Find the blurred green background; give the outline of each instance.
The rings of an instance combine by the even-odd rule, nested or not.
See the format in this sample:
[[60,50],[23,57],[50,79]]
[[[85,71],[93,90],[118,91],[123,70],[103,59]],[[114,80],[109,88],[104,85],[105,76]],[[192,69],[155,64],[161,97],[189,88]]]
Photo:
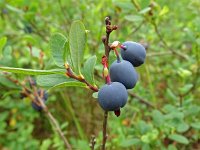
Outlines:
[[[200,149],[200,64],[200,0],[183,0],[179,1],[169,0],[165,1],[161,0],[61,0],[40,0],[36,1],[24,0],[0,0],[0,65],[4,66],[37,69],[50,69],[55,67],[50,55],[49,44],[49,39],[54,32],[59,32],[68,36],[71,23],[75,20],[81,20],[89,31],[87,35],[87,43],[86,52],[84,56],[85,60],[90,56],[96,54],[98,59],[95,69],[95,79],[98,86],[103,85],[101,60],[104,50],[101,38],[105,33],[104,17],[109,16],[112,18],[112,23],[118,25],[119,29],[111,34],[110,40],[111,42],[116,40],[122,42],[129,40],[142,43],[147,49],[147,58],[145,64],[136,69],[139,74],[139,81],[134,89],[130,91],[128,103],[121,111],[121,116],[117,118],[113,113],[109,113],[108,122],[108,129],[107,150],[196,150]],[[0,149],[7,150],[45,150],[49,149],[64,150],[64,145],[59,136],[53,131],[51,126],[44,114],[33,110],[28,99],[20,100],[20,93],[21,88],[6,78],[4,74],[0,71]],[[95,135],[97,141],[94,149],[99,149],[101,145],[102,135],[103,111],[99,106],[96,99],[92,97],[92,92],[86,89],[71,87],[50,90],[47,104],[51,112],[57,119],[70,143],[74,149],[87,150],[89,146],[91,135]],[[11,74],[11,77],[23,83],[26,76],[17,74]],[[33,49],[30,56],[30,47]],[[111,58],[115,55],[111,52]]]

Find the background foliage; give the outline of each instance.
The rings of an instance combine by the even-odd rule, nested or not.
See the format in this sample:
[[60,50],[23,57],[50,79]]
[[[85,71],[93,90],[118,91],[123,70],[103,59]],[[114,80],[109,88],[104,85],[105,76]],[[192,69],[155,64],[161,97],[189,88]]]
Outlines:
[[[105,32],[104,20],[105,16],[111,16],[113,23],[119,26],[119,30],[111,34],[111,41],[117,40],[121,42],[129,40],[140,42],[147,47],[147,58],[145,64],[141,67],[136,69],[139,73],[139,81],[135,89],[130,91],[130,95],[128,103],[122,111],[121,117],[117,118],[113,113],[109,113],[108,129],[109,135],[107,143],[107,149],[137,149],[148,150],[161,149],[166,150],[185,149],[200,149],[200,101],[200,81],[199,77],[200,55],[200,4],[199,0],[166,1],[160,0],[122,0],[83,0],[79,1],[69,0],[48,1],[10,0],[0,0],[0,66],[35,69],[52,69],[56,68],[51,56],[51,51],[50,38],[59,32],[68,37],[71,24],[75,20],[81,20],[89,32],[87,34],[87,42],[84,57],[84,62],[93,55],[97,55],[97,63],[95,66],[95,83],[100,87],[104,82],[101,76],[102,67],[100,62],[104,49],[101,41],[101,37]],[[5,77],[1,71],[0,79],[0,149],[13,149],[17,150],[28,149],[64,149],[63,144],[58,135],[52,131],[52,129],[44,114],[34,111],[30,105],[30,99],[21,100],[19,93],[21,89]],[[103,112],[97,103],[96,99],[92,98],[92,92],[84,88],[70,87],[50,89],[47,105],[58,121],[74,149],[89,149],[89,143],[91,135],[95,135],[97,139],[96,149],[98,149],[101,143],[101,136]],[[12,78],[16,79],[22,82],[26,77],[25,75],[15,74],[11,74]],[[153,105],[142,103],[144,100]],[[113,53],[110,54],[112,60]]]

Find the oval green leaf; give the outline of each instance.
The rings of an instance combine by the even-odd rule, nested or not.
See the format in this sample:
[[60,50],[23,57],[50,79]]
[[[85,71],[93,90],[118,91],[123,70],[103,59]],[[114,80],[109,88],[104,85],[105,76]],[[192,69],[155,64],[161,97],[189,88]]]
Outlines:
[[50,47],[51,53],[55,63],[58,67],[63,67],[65,63],[65,54],[66,52],[65,45],[67,42],[67,38],[63,35],[59,33],[56,33],[52,35],[50,39]]
[[37,77],[37,81],[38,85],[42,86],[43,87],[55,88],[58,87],[56,88],[60,87],[73,86],[81,87],[85,87],[87,86],[83,83],[70,78],[67,78],[67,76],[59,74],[54,74],[50,75],[41,75]]
[[86,43],[86,35],[85,28],[82,22],[80,21],[76,21],[72,23],[69,35],[69,40],[70,54],[73,67],[73,71],[76,73],[81,74],[80,68],[83,60],[83,56]]
[[65,74],[65,70],[64,69],[60,69],[44,70],[40,70],[28,69],[20,68],[4,67],[0,67],[0,70],[3,71],[14,73],[20,74],[33,75],[41,75],[56,74]]
[[189,142],[187,138],[181,135],[177,134],[173,134],[169,136],[169,140],[170,139],[182,144],[187,144],[185,145],[189,144]]
[[83,74],[86,80],[87,81],[92,84],[94,85],[95,84],[94,79],[94,69],[96,62],[97,58],[95,54],[94,56],[91,57],[84,63]]

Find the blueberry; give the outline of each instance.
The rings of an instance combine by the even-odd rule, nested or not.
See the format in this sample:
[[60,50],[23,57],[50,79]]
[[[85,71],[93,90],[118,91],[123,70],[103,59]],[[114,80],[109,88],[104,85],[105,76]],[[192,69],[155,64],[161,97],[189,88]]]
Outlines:
[[9,13],[8,12],[8,10],[4,8],[3,10],[2,8],[2,13],[5,14]]
[[[41,98],[43,101],[44,102],[46,102],[48,98],[48,93],[44,90],[38,90],[38,94]],[[42,107],[37,105],[36,103],[32,102],[32,106],[35,110],[40,111],[42,110]],[[36,96],[35,100],[39,102],[38,98]]]
[[140,44],[135,42],[129,41],[124,42],[122,45],[125,46],[125,50],[124,48],[121,48],[121,55],[123,59],[128,61],[131,62],[134,67],[137,67],[143,64],[145,60],[146,56],[146,51],[144,47]]
[[[42,107],[37,105],[36,103],[32,102],[31,104],[34,109],[38,111],[41,111],[42,109]],[[37,97],[36,100],[37,101],[38,101]]]
[[25,33],[32,33],[33,31],[31,26],[30,25],[26,25],[24,28]]
[[118,110],[125,105],[127,101],[128,95],[127,91],[124,85],[118,82],[112,82],[111,84],[107,84],[105,85],[99,90],[98,95],[98,101],[100,105],[104,110],[109,111],[114,111]]
[[138,77],[138,75],[133,66],[131,63],[125,60],[123,60],[119,62],[117,61],[116,61],[111,64],[110,71],[111,81],[114,82],[119,82],[123,84],[127,89],[132,89],[136,84]]

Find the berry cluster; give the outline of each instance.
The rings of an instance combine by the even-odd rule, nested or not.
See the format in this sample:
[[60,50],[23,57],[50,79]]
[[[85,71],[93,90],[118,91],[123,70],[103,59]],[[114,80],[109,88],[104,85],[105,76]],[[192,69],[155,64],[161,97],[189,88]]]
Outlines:
[[[144,47],[140,44],[135,42],[129,41],[125,42],[121,44],[117,41],[115,41],[110,47],[115,53],[117,57],[117,60],[112,63],[110,67],[109,74],[107,71],[108,66],[106,62],[102,60],[102,64],[104,65],[104,77],[105,75],[107,81],[105,85],[101,87],[98,93],[98,101],[101,107],[106,111],[114,111],[117,116],[121,115],[120,114],[120,108],[124,107],[127,101],[128,97],[127,89],[131,89],[134,88],[138,79],[138,75],[134,67],[137,67],[143,64],[145,60],[146,56],[146,52]],[[119,47],[121,48],[120,49],[122,60],[119,56],[117,49]]]

